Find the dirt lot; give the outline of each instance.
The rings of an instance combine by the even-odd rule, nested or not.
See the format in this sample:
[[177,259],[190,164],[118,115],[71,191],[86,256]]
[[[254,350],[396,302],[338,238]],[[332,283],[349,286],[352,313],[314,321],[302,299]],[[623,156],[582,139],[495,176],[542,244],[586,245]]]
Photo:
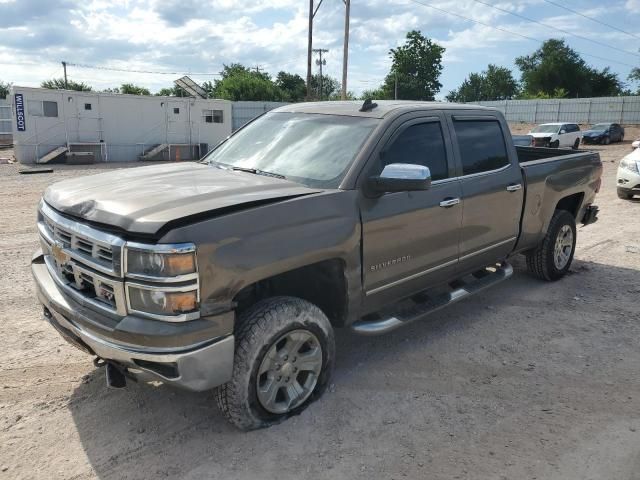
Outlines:
[[[215,408],[211,395],[186,393],[161,386],[133,385],[118,391],[106,389],[102,371],[94,370],[90,358],[69,346],[41,319],[30,276],[29,260],[37,245],[34,212],[43,188],[60,179],[92,173],[85,167],[58,167],[53,174],[17,175],[17,165],[0,165],[0,292],[1,331],[0,390],[0,479],[96,478],[107,479],[179,478],[254,479],[379,479],[423,478],[434,479],[640,479],[640,203],[618,200],[615,191],[616,162],[630,150],[629,143],[596,148],[604,160],[604,183],[598,200],[601,210],[599,223],[579,230],[577,252],[571,275],[557,283],[542,283],[527,274],[521,259],[515,260],[516,274],[511,281],[384,337],[366,338],[339,331],[337,367],[331,391],[304,413],[274,428],[243,434],[227,424]],[[628,128],[628,141],[639,135],[640,131]],[[513,131],[526,131],[527,126],[517,125]]]

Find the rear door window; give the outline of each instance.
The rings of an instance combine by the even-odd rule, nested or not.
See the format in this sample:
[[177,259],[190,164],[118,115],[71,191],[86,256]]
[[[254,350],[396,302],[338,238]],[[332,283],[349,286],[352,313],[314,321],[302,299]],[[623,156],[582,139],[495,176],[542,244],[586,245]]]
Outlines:
[[454,126],[462,163],[463,175],[467,175],[491,171],[507,166],[509,162],[503,133],[499,122],[495,120],[454,120]]

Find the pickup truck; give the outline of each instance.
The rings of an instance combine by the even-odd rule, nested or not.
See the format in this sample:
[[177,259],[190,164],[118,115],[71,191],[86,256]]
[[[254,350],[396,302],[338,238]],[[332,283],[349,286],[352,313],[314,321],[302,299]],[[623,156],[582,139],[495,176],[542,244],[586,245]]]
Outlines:
[[175,163],[120,170],[60,182],[46,188],[36,216],[42,249],[33,256],[32,271],[46,320],[68,341],[94,357],[95,366],[105,367],[108,386],[123,387],[128,380],[157,381],[195,391],[214,390],[219,407],[233,424],[246,430],[269,426],[299,412],[320,396],[330,380],[335,358],[334,329],[347,328],[364,335],[383,334],[507,279],[514,273],[508,258],[525,253],[529,270],[542,280],[559,280],[570,268],[576,243],[576,225],[596,222],[598,209],[593,203],[601,182],[602,164],[596,152],[514,146],[503,114],[491,108],[435,102],[367,101],[293,104],[275,109],[241,128],[197,163]]

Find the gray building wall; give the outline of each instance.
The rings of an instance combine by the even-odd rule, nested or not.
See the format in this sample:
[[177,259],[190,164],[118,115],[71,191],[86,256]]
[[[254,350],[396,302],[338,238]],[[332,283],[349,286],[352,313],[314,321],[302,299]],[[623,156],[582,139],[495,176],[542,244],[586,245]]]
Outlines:
[[[230,135],[232,130],[232,113],[231,102],[224,100],[110,94],[40,89],[14,86],[10,98],[11,103],[17,93],[23,94],[25,105],[25,132],[18,131],[12,118],[16,159],[22,163],[33,163],[39,158],[58,147],[74,144],[86,144],[86,151],[97,151],[99,161],[123,162],[137,160],[138,156],[159,144],[207,144],[207,151]],[[38,114],[38,102],[57,102],[57,116],[51,117]],[[206,113],[211,110],[222,111],[222,123],[211,123],[206,121]],[[81,152],[83,147],[77,145],[73,149]],[[184,160],[189,153],[188,147],[183,153]]]
[[13,143],[13,136],[12,117],[11,104],[9,98],[5,99],[0,99],[0,145]]
[[271,110],[287,104],[286,102],[268,102],[246,101],[238,101],[234,102],[232,108],[233,122],[233,131],[237,130],[251,120],[264,113]]
[[502,111],[506,118],[510,122],[542,123],[549,122],[567,122],[588,124],[602,122],[613,122],[625,124],[640,124],[640,96],[629,96],[625,97],[610,97],[571,99],[533,100],[517,100],[473,102],[475,104],[494,107]]

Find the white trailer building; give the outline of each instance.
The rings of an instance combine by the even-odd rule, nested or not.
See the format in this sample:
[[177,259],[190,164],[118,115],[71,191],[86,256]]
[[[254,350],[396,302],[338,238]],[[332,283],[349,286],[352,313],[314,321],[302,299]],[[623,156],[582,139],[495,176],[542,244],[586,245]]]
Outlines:
[[19,163],[44,163],[67,156],[67,161],[126,162],[138,160],[186,160],[199,158],[232,133],[232,103],[225,100],[178,97],[145,96],[46,89],[13,86],[10,98],[12,105],[14,154]]

